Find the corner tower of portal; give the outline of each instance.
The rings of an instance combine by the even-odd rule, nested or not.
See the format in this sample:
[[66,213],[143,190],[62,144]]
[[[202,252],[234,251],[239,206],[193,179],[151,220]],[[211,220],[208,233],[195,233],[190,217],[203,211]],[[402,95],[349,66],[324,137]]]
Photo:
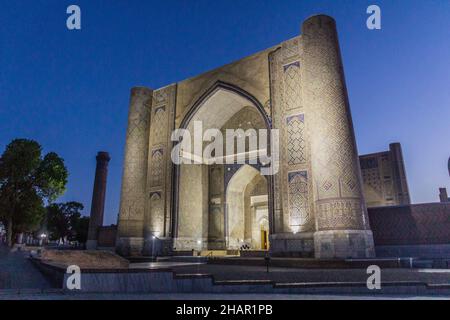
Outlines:
[[362,192],[362,184],[355,138],[344,75],[335,21],[330,16],[318,15],[308,19],[303,23],[301,42],[303,59],[302,90],[304,105],[309,115],[310,125],[311,165],[313,176],[314,201],[316,230],[314,236],[315,257],[322,258],[374,257],[373,235],[370,229],[366,207]]

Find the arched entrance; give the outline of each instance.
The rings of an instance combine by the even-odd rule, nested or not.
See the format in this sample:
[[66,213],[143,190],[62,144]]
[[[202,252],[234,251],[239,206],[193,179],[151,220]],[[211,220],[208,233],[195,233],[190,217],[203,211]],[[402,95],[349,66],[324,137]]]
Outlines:
[[[207,162],[203,155],[207,143],[202,143],[201,149],[196,148],[191,140],[192,147],[188,153],[182,149],[180,155],[184,159],[195,163],[174,165],[174,189],[173,196],[174,202],[172,231],[175,250],[192,250],[240,248],[240,245],[247,243],[250,247],[259,249],[267,246],[268,241],[262,240],[261,232],[265,232],[267,240],[272,226],[272,178],[261,176],[258,170],[248,165],[238,164],[220,164]],[[218,83],[201,97],[184,117],[179,127],[190,132],[191,137],[195,136],[195,126],[200,123],[203,133],[209,129],[217,129],[224,133],[226,129],[241,129],[245,132],[250,129],[270,129],[270,122],[262,106],[254,97],[242,90],[228,84]],[[228,212],[229,204],[234,208],[242,208],[246,205],[241,201],[248,187],[264,180],[265,190],[265,222],[261,225],[255,225],[247,223],[247,229],[240,230],[238,221],[250,219],[251,215],[245,216],[245,210]],[[257,151],[250,143],[246,143],[244,154],[239,153],[248,162]],[[230,180],[230,167],[243,172]],[[230,154],[237,159],[239,152],[235,148]],[[223,157],[230,157],[229,150],[223,150]],[[247,197],[249,213],[251,209],[251,198]],[[262,206],[261,204],[258,212],[261,214]],[[270,143],[268,153],[270,154]]]
[[242,166],[232,177],[227,185],[226,194],[226,212],[225,216],[226,224],[226,239],[227,249],[268,249],[268,236],[269,232],[268,215],[268,195],[267,180],[258,170],[248,164]]

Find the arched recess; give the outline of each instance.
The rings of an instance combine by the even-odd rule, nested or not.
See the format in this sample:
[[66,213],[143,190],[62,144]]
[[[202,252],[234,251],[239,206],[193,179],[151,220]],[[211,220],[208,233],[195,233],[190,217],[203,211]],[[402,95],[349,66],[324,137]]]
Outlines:
[[[266,128],[271,130],[271,121],[260,102],[254,96],[240,88],[230,84],[218,81],[211,87],[198,99],[184,116],[178,128],[191,130],[193,121],[203,121],[203,130],[210,128],[221,128],[223,124],[235,114],[245,107],[252,106],[257,110],[263,119]],[[181,216],[187,214],[180,209],[180,195],[186,184],[180,186],[180,176],[182,169],[182,165],[173,164],[172,198],[174,203],[172,213],[172,220],[171,233],[173,238],[181,238],[186,236],[186,234],[180,235],[180,225],[186,221],[187,217]],[[273,176],[267,176],[268,186],[268,200],[269,224],[270,234],[274,231],[273,218]],[[271,140],[268,143],[268,153],[270,156],[270,150]],[[179,142],[174,142],[174,146],[178,143]]]
[[[268,224],[267,195],[267,180],[262,176],[258,170],[247,164],[240,167],[230,180],[226,188],[226,209],[225,213],[226,229],[226,238],[227,248],[232,249],[239,249],[242,245],[246,245],[253,249],[261,249],[261,230],[269,231]],[[265,204],[265,213],[261,216],[258,211],[262,208],[261,203]],[[254,193],[255,189],[258,189],[258,185],[262,185],[263,188],[262,193]],[[255,206],[256,201],[261,206]]]

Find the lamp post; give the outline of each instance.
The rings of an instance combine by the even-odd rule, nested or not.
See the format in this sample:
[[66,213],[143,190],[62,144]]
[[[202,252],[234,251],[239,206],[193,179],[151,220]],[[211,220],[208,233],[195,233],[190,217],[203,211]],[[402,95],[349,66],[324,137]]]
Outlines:
[[152,238],[152,260],[156,260],[156,256],[155,252],[156,246],[156,241],[160,239],[155,235],[153,235]]
[[40,245],[42,246],[44,243],[45,238],[46,240],[47,235],[44,233],[43,232],[40,236],[41,240],[40,238]]
[[198,256],[201,256],[202,246],[202,241],[200,238],[198,241],[197,239],[198,249]]

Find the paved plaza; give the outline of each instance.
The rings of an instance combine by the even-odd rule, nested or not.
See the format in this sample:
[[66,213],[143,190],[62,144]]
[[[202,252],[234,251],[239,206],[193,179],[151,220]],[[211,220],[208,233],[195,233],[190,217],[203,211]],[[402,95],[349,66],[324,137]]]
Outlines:
[[[280,299],[285,300],[294,299],[313,300],[329,299],[327,300],[346,299],[450,299],[450,297],[440,296],[397,295],[396,296],[382,295],[372,296],[368,295],[296,294],[289,295],[285,294],[159,294],[155,293],[143,294],[119,294],[68,293],[56,288],[52,288],[50,283],[45,278],[26,257],[27,253],[18,251],[10,252],[5,246],[0,246],[0,300],[22,299],[41,300],[82,300],[86,299],[151,300],[200,300],[204,299],[227,300],[231,299],[268,300]],[[278,283],[320,282],[365,282],[368,276],[365,269],[308,269],[271,267],[268,273],[264,266],[226,265],[210,265],[203,263],[171,262],[135,263],[129,267],[147,269],[170,268],[178,274],[212,274],[215,281],[232,280],[271,280]],[[429,284],[450,284],[450,269],[382,269],[381,282],[423,282]]]
[[99,294],[95,293],[87,294],[82,294],[76,293],[72,294],[52,292],[45,293],[1,294],[0,295],[0,300],[177,300],[181,301],[196,300],[214,300],[218,301],[235,300],[249,300],[260,301],[283,300],[450,300],[450,297],[440,296],[435,296],[397,295],[393,296],[347,295],[299,294],[153,294]]
[[7,247],[0,243],[0,290],[33,289],[47,289],[52,288],[50,284],[42,274],[32,264],[26,257],[29,253],[20,251],[10,252]]

